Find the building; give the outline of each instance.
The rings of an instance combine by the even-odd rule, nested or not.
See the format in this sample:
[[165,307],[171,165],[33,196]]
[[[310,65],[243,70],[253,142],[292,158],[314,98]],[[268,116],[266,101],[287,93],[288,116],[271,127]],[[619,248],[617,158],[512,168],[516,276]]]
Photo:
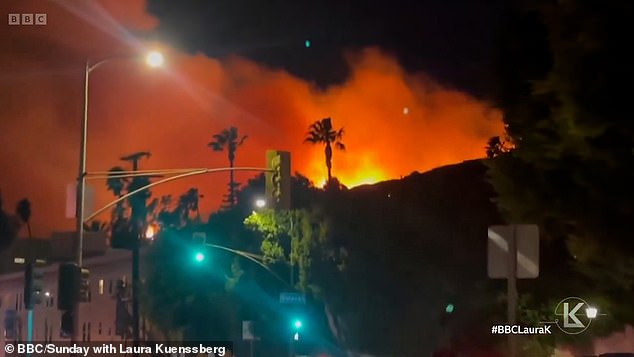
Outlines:
[[[72,233],[54,234],[51,239],[31,240],[20,240],[0,255],[0,313],[3,322],[0,342],[4,343],[7,337],[11,337],[6,328],[6,317],[16,314],[16,339],[26,341],[27,331],[27,312],[24,306],[24,270],[22,262],[27,259],[45,259],[48,263],[40,269],[44,274],[44,294],[41,305],[36,305],[33,311],[33,341],[57,341],[66,339],[61,333],[61,313],[57,308],[57,289],[59,263],[72,260]],[[117,300],[116,294],[118,280],[131,281],[131,255],[129,251],[107,248],[105,234],[88,232],[84,244],[85,252],[83,265],[90,270],[90,302],[80,304],[80,322],[79,327],[83,341],[111,341],[124,338],[116,335],[115,325]],[[3,350],[0,357],[5,355]]]

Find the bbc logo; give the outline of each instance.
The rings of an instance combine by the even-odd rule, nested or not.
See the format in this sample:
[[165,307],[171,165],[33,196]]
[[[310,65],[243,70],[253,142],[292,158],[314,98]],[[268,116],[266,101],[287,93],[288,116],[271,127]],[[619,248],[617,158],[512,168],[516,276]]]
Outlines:
[[31,14],[14,14],[8,14],[8,25],[47,25],[47,14],[43,13]]

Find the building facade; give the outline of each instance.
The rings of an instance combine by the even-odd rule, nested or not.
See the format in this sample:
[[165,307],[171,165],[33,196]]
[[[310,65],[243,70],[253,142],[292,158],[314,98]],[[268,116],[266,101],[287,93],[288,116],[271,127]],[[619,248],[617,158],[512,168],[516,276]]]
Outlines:
[[[129,251],[104,248],[100,253],[90,249],[92,256],[85,258],[83,264],[90,272],[90,288],[89,301],[80,305],[79,315],[80,319],[78,327],[82,341],[112,341],[125,339],[117,334],[116,323],[117,311],[117,285],[119,281],[127,282],[131,281],[131,255]],[[24,258],[14,255],[22,255],[20,246],[3,253],[4,267],[4,274],[0,275],[0,314],[3,323],[0,342],[11,341],[25,341],[27,337],[27,311],[24,305],[24,267],[20,264]],[[61,311],[57,309],[58,283],[58,274],[60,262],[66,260],[50,254],[54,249],[39,249],[40,254],[50,259],[50,263],[38,268],[43,274],[43,289],[42,302],[33,308],[33,341],[58,341],[68,339],[61,331]],[[12,267],[10,272],[6,272],[8,267]],[[57,243],[52,239],[51,245]],[[12,325],[16,327],[8,330]],[[3,350],[0,357],[4,356]]]

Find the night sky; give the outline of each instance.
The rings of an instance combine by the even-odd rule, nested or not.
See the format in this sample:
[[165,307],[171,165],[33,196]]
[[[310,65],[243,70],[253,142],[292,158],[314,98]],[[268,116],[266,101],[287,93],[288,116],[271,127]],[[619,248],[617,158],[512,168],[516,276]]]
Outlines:
[[[179,1],[109,0],[91,1],[41,0],[12,0],[0,2],[0,10],[7,19],[9,13],[48,13],[47,26],[4,26],[0,36],[0,185],[7,210],[25,196],[33,202],[32,226],[35,235],[45,236],[52,230],[72,229],[74,220],[64,218],[66,186],[77,178],[80,123],[83,111],[83,61],[112,55],[141,53],[157,46],[166,53],[167,67],[154,71],[133,60],[112,61],[96,70],[91,76],[88,139],[88,171],[106,171],[122,163],[119,157],[138,151],[151,151],[152,157],[139,163],[142,169],[222,167],[227,165],[226,152],[215,153],[206,146],[214,134],[233,125],[249,138],[235,156],[237,166],[263,166],[265,149],[291,150],[293,168],[320,186],[326,177],[323,148],[302,143],[311,122],[330,116],[336,128],[344,127],[347,152],[334,152],[333,174],[349,187],[391,179],[483,156],[487,139],[502,132],[501,114],[489,101],[494,72],[496,25],[501,20],[502,6],[493,2],[486,6],[467,1],[394,1],[384,4],[323,1],[313,2],[271,1],[266,6],[260,1]],[[188,179],[157,188],[153,195],[171,194],[177,196],[196,186],[205,197],[200,204],[205,215],[218,208],[228,177],[219,175]],[[112,199],[103,182],[94,182],[97,209]],[[236,179],[244,184],[253,175],[240,173]]]
[[[347,51],[376,45],[394,55],[407,71],[423,71],[449,86],[454,86],[475,95],[488,97],[491,92],[490,84],[494,74],[496,32],[503,15],[503,0],[480,1],[466,0],[431,1],[425,0],[366,1],[360,0],[285,1],[229,0],[216,1],[194,0],[185,3],[166,0],[149,1],[149,11],[160,19],[157,36],[180,45],[187,51],[200,51],[213,57],[238,54],[270,66],[283,69],[322,86],[343,82],[350,73],[344,55]],[[310,40],[310,48],[305,47],[305,40]]]

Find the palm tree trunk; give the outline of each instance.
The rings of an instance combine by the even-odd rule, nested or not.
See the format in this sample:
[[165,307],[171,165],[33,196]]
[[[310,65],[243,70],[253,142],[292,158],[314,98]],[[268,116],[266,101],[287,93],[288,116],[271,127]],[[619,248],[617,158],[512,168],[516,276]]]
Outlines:
[[327,140],[325,150],[325,154],[327,170],[327,175],[328,179],[327,184],[329,184],[332,180],[331,170],[332,168],[332,148],[330,144]]
[[[230,169],[229,175],[230,173],[229,193],[229,199],[230,207],[234,207],[235,203],[234,182],[234,171]],[[230,168],[234,168],[234,160],[230,158]]]

